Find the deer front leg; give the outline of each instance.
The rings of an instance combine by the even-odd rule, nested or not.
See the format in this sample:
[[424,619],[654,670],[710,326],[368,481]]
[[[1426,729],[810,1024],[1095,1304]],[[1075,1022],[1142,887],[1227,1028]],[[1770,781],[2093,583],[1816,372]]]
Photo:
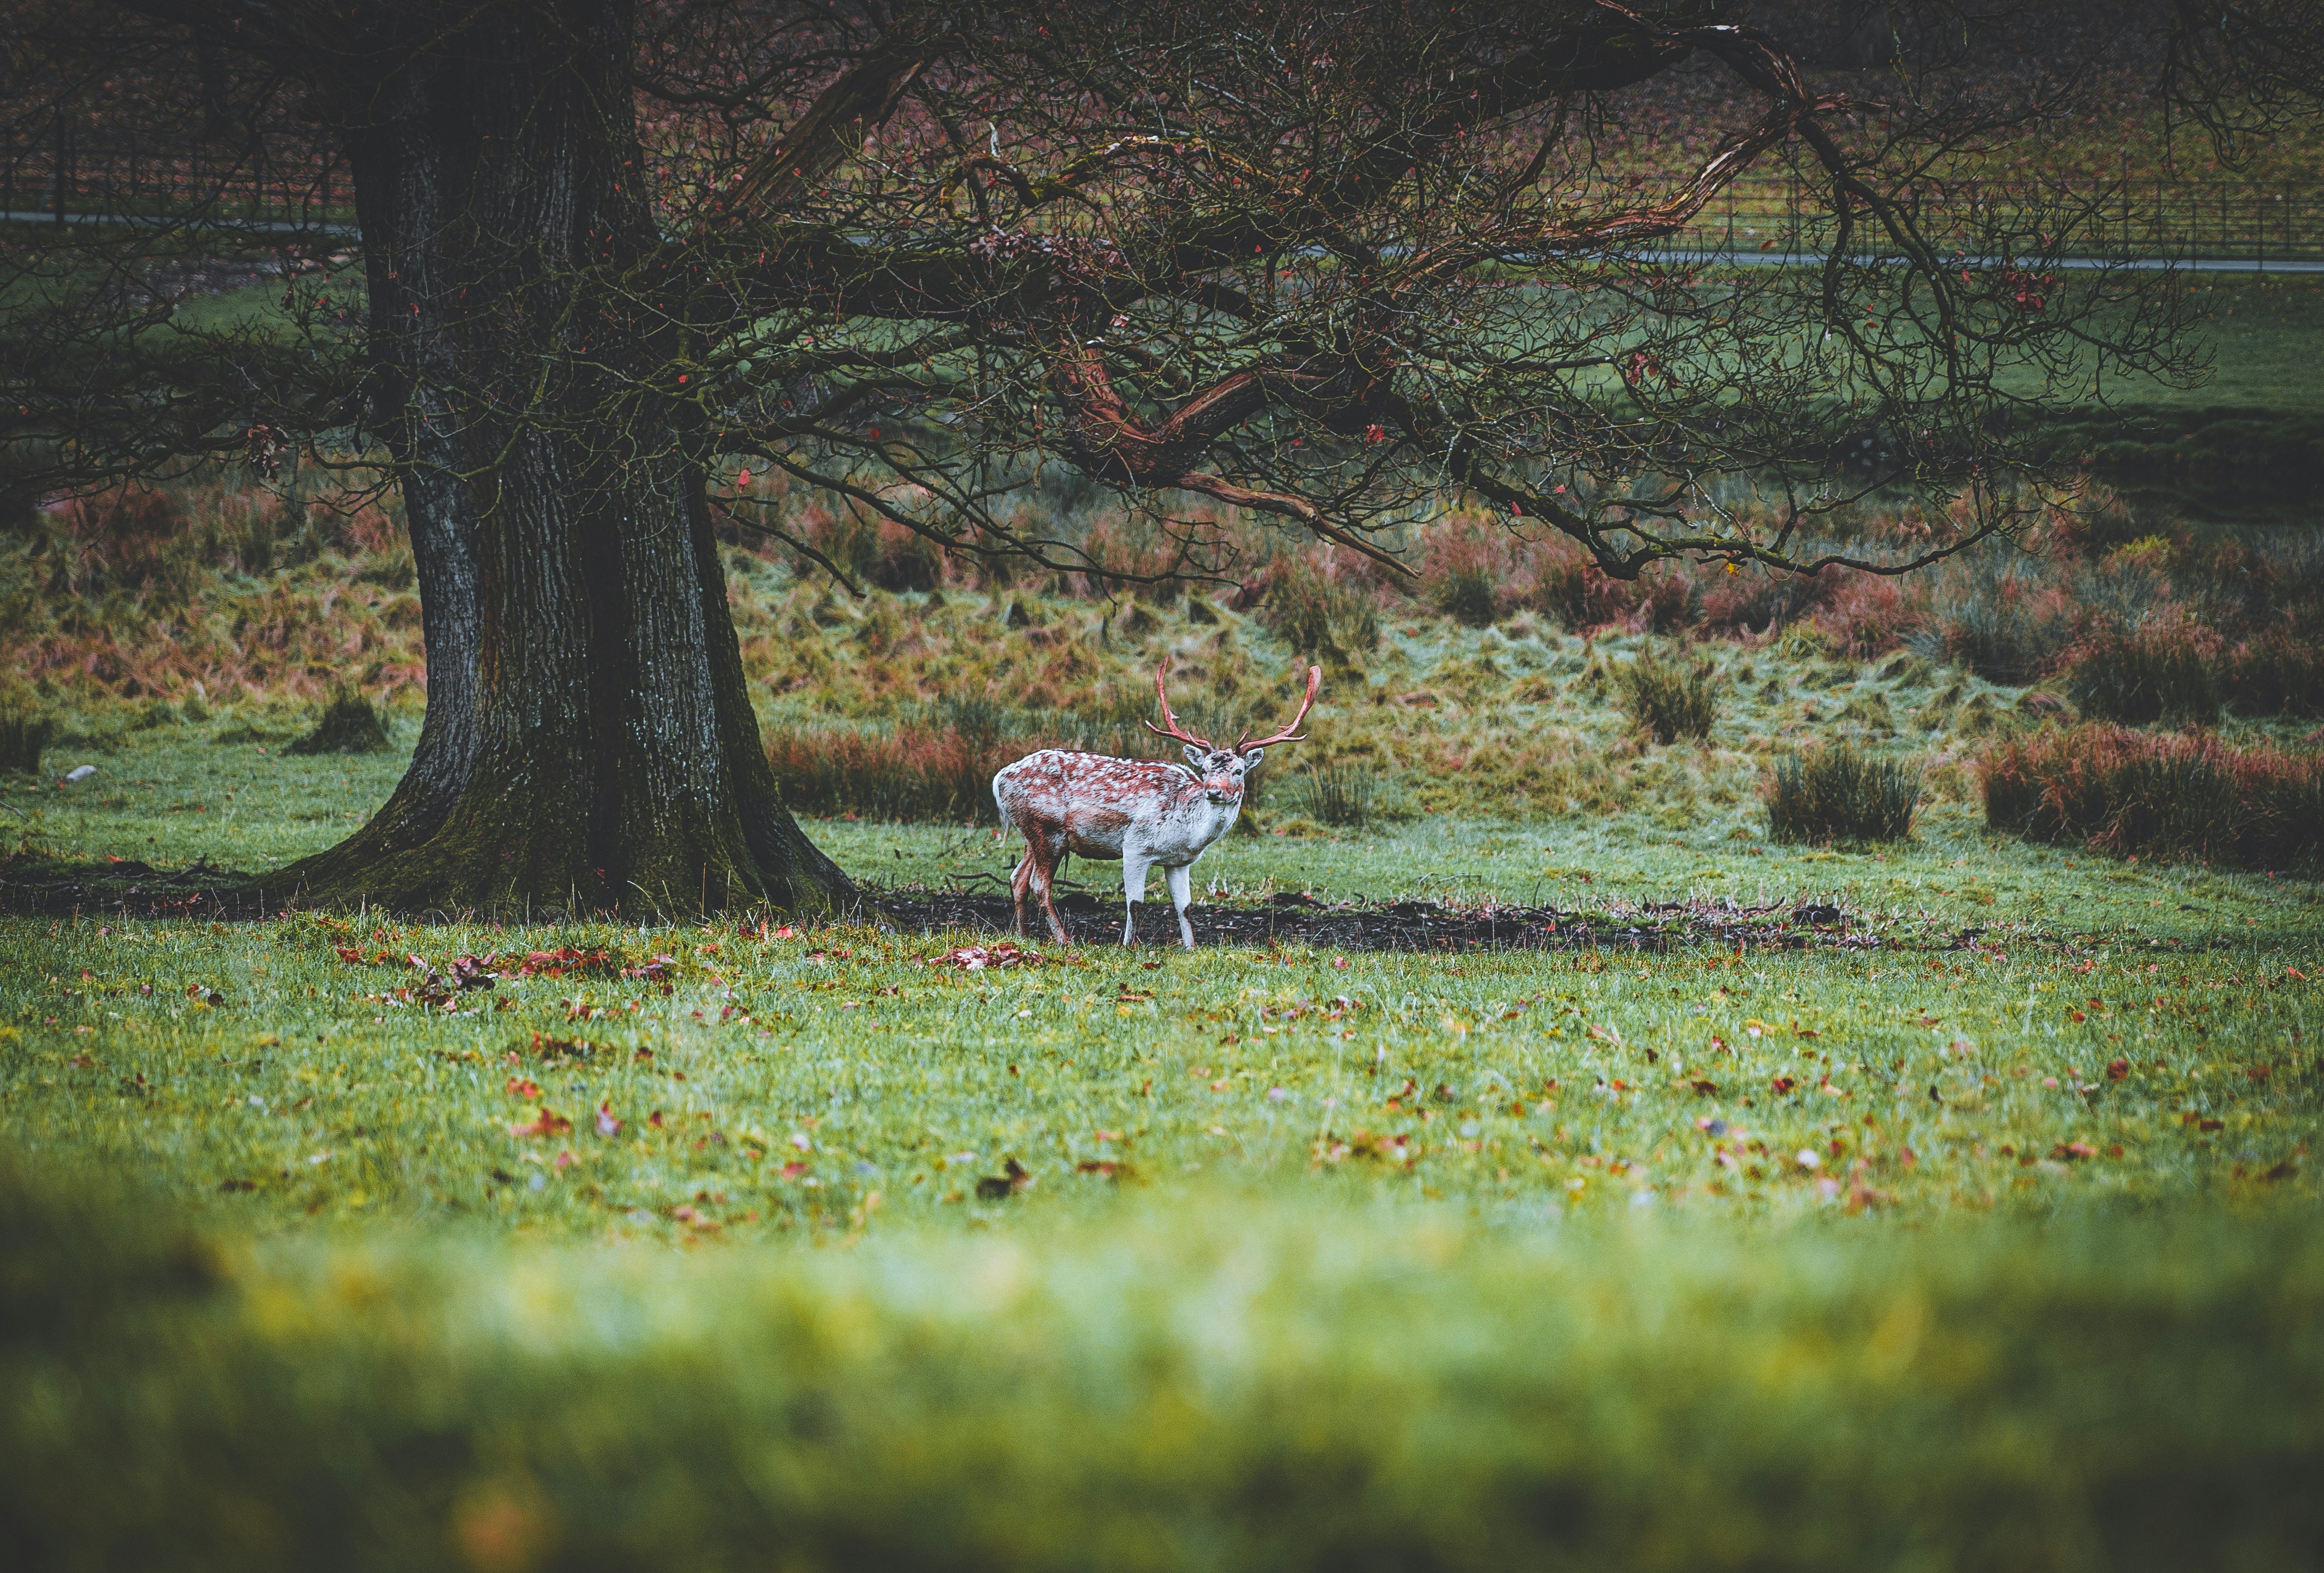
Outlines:
[[1125,897],[1125,924],[1121,944],[1127,948],[1136,945],[1135,926],[1135,905],[1142,903],[1149,866],[1148,861],[1125,851],[1123,858]]
[[1194,935],[1187,915],[1190,895],[1190,865],[1182,865],[1166,869],[1167,884],[1181,933],[1183,946],[1189,950],[1195,948]]

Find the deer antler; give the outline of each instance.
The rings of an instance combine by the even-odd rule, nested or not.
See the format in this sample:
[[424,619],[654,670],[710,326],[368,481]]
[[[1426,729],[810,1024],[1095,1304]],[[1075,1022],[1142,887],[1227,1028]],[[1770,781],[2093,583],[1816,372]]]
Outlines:
[[1305,694],[1297,712],[1289,726],[1278,733],[1261,739],[1238,741],[1234,752],[1240,754],[1251,748],[1267,746],[1278,743],[1304,740],[1297,729],[1315,700],[1322,675],[1320,667],[1311,666],[1308,670]]
[[1216,751],[1214,744],[1181,729],[1167,700],[1165,680],[1168,664],[1167,657],[1157,669],[1157,689],[1166,726],[1157,728],[1150,722],[1140,723],[1157,735],[1173,738],[1207,752]]

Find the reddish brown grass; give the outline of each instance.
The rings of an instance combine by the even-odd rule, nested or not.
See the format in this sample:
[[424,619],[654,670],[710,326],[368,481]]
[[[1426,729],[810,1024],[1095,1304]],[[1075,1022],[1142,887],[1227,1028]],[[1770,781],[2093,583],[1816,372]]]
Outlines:
[[2073,840],[2122,856],[2148,855],[2276,870],[2315,870],[2324,854],[2324,757],[2265,747],[2235,748],[2211,734],[2153,735],[2107,724],[2094,724],[2006,741],[1982,758],[1978,769],[1989,825],[2038,840]]

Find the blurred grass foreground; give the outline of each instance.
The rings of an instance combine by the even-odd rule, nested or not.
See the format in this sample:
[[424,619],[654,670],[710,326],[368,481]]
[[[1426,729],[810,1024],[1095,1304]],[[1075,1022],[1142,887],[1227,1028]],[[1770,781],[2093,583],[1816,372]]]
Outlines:
[[2091,1212],[2035,1223],[1979,1218],[1872,1236],[1832,1220],[1720,1231],[1653,1213],[1545,1227],[1442,1210],[1383,1217],[1213,1194],[1029,1237],[888,1235],[816,1252],[501,1245],[323,1235],[260,1245],[195,1234],[117,1188],[0,1165],[0,1557],[10,1567],[1258,1568],[2263,1568],[2315,1567],[2324,1537],[2324,1241],[2303,1209]]

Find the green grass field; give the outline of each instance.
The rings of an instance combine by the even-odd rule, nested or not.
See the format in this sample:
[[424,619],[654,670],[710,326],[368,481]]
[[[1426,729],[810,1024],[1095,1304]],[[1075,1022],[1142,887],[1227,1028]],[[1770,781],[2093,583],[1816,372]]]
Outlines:
[[[2318,1226],[2324,893],[2313,880],[2031,844],[1987,829],[1975,782],[1978,753],[2055,706],[1906,649],[1858,659],[1826,621],[1698,644],[1719,699],[1707,738],[1649,744],[1618,708],[1622,666],[1672,640],[1563,632],[1535,609],[1463,627],[1424,595],[1379,605],[1380,639],[1333,660],[1311,744],[1284,753],[1252,822],[1197,866],[1198,899],[1514,902],[1654,925],[1659,906],[1844,909],[1815,945],[1434,954],[1035,945],[1017,965],[963,966],[984,935],[722,921],[517,927],[297,912],[254,922],[123,918],[118,908],[0,917],[0,1538],[23,1567],[704,1568],[2311,1568],[2324,1530],[2324,1231]],[[187,574],[189,587],[56,596],[31,556],[0,564],[12,684],[61,724],[41,773],[0,776],[1,875],[200,865],[266,874],[341,837],[391,791],[418,728],[406,559],[392,546]],[[931,695],[1120,722],[1167,652],[1184,714],[1274,714],[1296,661],[1269,618],[1211,596],[1125,606],[1001,586],[853,601],[736,551],[731,598],[769,734],[889,736],[931,720]],[[1835,738],[1925,771],[1914,837],[1885,847],[1773,843],[1761,787],[1790,751]],[[995,884],[1015,856],[984,825],[838,818],[807,828],[870,892]],[[387,754],[288,754],[338,676],[392,693]],[[2108,558],[2030,567],[2052,599],[2154,597],[2150,539]],[[1301,763],[1361,771],[1378,790],[1370,823],[1330,827],[1304,795]],[[2289,379],[2288,293],[2226,318]],[[2314,752],[2313,720],[2235,716],[2228,738]],[[1069,874],[1111,902],[1113,866],[1075,862]]]
[[[1883,850],[1769,846],[1753,784],[1772,752],[1821,727],[1942,759],[2014,716],[2016,694],[1941,668],[1722,648],[1722,717],[1703,745],[1627,746],[1576,641],[1420,621],[1393,630],[1361,680],[1443,700],[1318,710],[1318,736],[1406,761],[1514,726],[1612,762],[1572,807],[1483,819],[1409,785],[1398,817],[1338,833],[1300,818],[1287,786],[1197,870],[1211,900],[1424,894],[1629,915],[1650,901],[1838,902],[1853,914],[1846,947],[1438,955],[1035,946],[1038,963],[967,970],[947,956],[980,938],[719,923],[515,929],[299,914],[263,923],[0,918],[0,1385],[1,1513],[23,1565],[1047,1567],[1632,1566],[2303,1567],[2315,1542],[2324,1307],[2315,1173],[2324,923],[2315,884],[2031,846],[1986,831],[1960,766],[1938,766],[1915,840]],[[393,781],[402,756],[289,757],[302,707],[290,700],[140,728],[86,707],[42,779],[8,779],[9,828],[51,856],[267,868],[329,842]],[[811,830],[845,865],[880,884],[957,884],[1009,865],[986,828],[835,819]],[[464,955],[508,976],[464,991],[442,984]]]
[[[2317,1134],[2315,892],[1985,848],[1980,884],[2007,876],[2049,896],[1983,899],[1941,843],[1896,861],[1778,862],[1774,878],[1969,902],[2003,938],[1855,952],[1398,956],[1092,948],[974,973],[943,963],[955,942],[854,930],[761,939],[754,926],[500,931],[289,920],[265,924],[6,921],[0,1092],[15,1170],[0,1178],[6,1513],[23,1565],[452,1566],[1141,1567],[1959,1565],[2302,1567],[2314,1542],[2324,1293],[2311,1152]],[[604,949],[592,976],[509,980],[438,1001],[409,958]],[[1458,837],[1471,893],[1491,887],[1495,853],[1539,856],[1540,831]],[[1656,893],[1644,853],[1592,873],[1602,899]],[[1425,847],[1403,837],[1335,862],[1373,878]],[[936,837],[867,827],[834,840],[863,855]]]

